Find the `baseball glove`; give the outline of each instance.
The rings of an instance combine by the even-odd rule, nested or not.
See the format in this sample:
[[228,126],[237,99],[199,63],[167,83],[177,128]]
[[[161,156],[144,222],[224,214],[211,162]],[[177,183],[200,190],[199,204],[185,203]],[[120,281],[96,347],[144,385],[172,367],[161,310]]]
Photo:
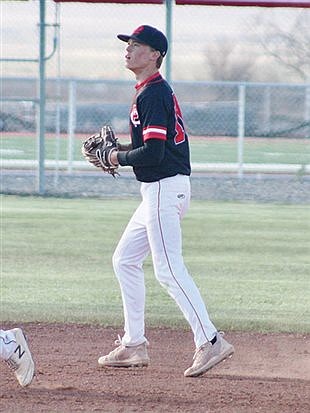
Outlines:
[[101,168],[105,172],[110,173],[114,178],[117,173],[118,165],[113,164],[111,160],[111,156],[112,152],[118,149],[118,142],[111,127],[107,125],[104,125],[99,134],[93,135],[86,139],[83,144],[81,149],[82,153],[86,160],[95,166]]

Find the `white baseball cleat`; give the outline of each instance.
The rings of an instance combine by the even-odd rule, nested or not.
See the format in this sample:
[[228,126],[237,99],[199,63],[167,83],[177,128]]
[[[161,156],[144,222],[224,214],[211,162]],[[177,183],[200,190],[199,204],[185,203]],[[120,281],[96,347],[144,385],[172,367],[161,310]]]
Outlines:
[[22,387],[28,386],[31,382],[34,376],[35,371],[34,364],[31,353],[28,346],[25,336],[23,332],[20,328],[17,328],[10,330],[15,336],[16,343],[14,351],[10,358],[6,362],[8,365],[14,372],[17,379],[19,383]]
[[147,352],[147,348],[148,342],[145,342],[139,345],[135,346],[125,346],[122,344],[120,338],[114,342],[118,347],[105,356],[100,357],[98,360],[98,364],[102,367],[144,367],[148,366],[149,362],[149,358]]
[[216,337],[216,341],[213,345],[209,342],[196,349],[193,359],[194,360],[192,366],[187,369],[184,373],[184,376],[189,377],[193,377],[200,376],[213,367],[229,357],[231,357],[234,352],[234,347],[224,339],[220,333],[217,333]]

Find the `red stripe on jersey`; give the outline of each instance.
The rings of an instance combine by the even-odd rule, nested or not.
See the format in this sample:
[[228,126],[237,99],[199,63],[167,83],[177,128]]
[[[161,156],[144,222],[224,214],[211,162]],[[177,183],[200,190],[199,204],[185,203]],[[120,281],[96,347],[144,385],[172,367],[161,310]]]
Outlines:
[[145,80],[141,83],[136,84],[135,86],[136,90],[139,90],[140,89],[149,83],[157,77],[159,77],[161,80],[162,78],[159,72],[156,72],[156,73]]
[[166,140],[167,130],[168,129],[160,126],[148,126],[144,128],[143,129],[143,140],[144,142],[149,139],[153,138],[157,139]]

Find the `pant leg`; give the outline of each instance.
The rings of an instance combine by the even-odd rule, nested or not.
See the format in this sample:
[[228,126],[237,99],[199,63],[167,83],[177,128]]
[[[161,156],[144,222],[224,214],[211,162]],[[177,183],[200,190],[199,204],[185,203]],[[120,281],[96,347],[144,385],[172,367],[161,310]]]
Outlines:
[[16,342],[15,336],[10,330],[4,331],[5,330],[0,330],[0,357],[4,359],[5,360],[9,359],[12,354],[13,354]]
[[122,344],[131,346],[138,345],[146,341],[145,334],[144,316],[145,306],[145,286],[144,279],[143,262],[150,251],[144,220],[144,204],[142,202],[130,220],[123,234],[113,255],[113,263],[114,271],[119,281],[122,297],[124,316],[124,329],[125,333],[122,339]]
[[179,175],[178,176],[161,180],[161,181],[146,185],[146,195],[148,208],[147,227],[148,236],[152,255],[155,274],[160,283],[166,288],[171,297],[175,300],[192,329],[196,348],[215,337],[216,329],[209,317],[207,310],[200,293],[194,281],[188,272],[183,260],[182,251],[182,240],[181,225],[180,221],[188,209],[190,200],[190,186],[189,177]]

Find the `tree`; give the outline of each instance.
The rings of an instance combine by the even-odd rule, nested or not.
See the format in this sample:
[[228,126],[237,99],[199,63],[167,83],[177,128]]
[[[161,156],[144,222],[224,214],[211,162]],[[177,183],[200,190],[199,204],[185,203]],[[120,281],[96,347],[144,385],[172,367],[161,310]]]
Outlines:
[[205,54],[208,71],[212,80],[227,81],[250,81],[253,77],[253,69],[255,66],[255,59],[246,52],[247,45],[243,45],[239,41],[222,38],[220,39],[215,39],[210,42]]
[[283,67],[287,68],[296,75],[302,81],[310,81],[310,14],[308,10],[302,10],[295,18],[290,27],[278,24],[274,18],[260,15],[258,18],[257,23],[268,28],[261,37],[261,43],[266,54],[272,57]]

